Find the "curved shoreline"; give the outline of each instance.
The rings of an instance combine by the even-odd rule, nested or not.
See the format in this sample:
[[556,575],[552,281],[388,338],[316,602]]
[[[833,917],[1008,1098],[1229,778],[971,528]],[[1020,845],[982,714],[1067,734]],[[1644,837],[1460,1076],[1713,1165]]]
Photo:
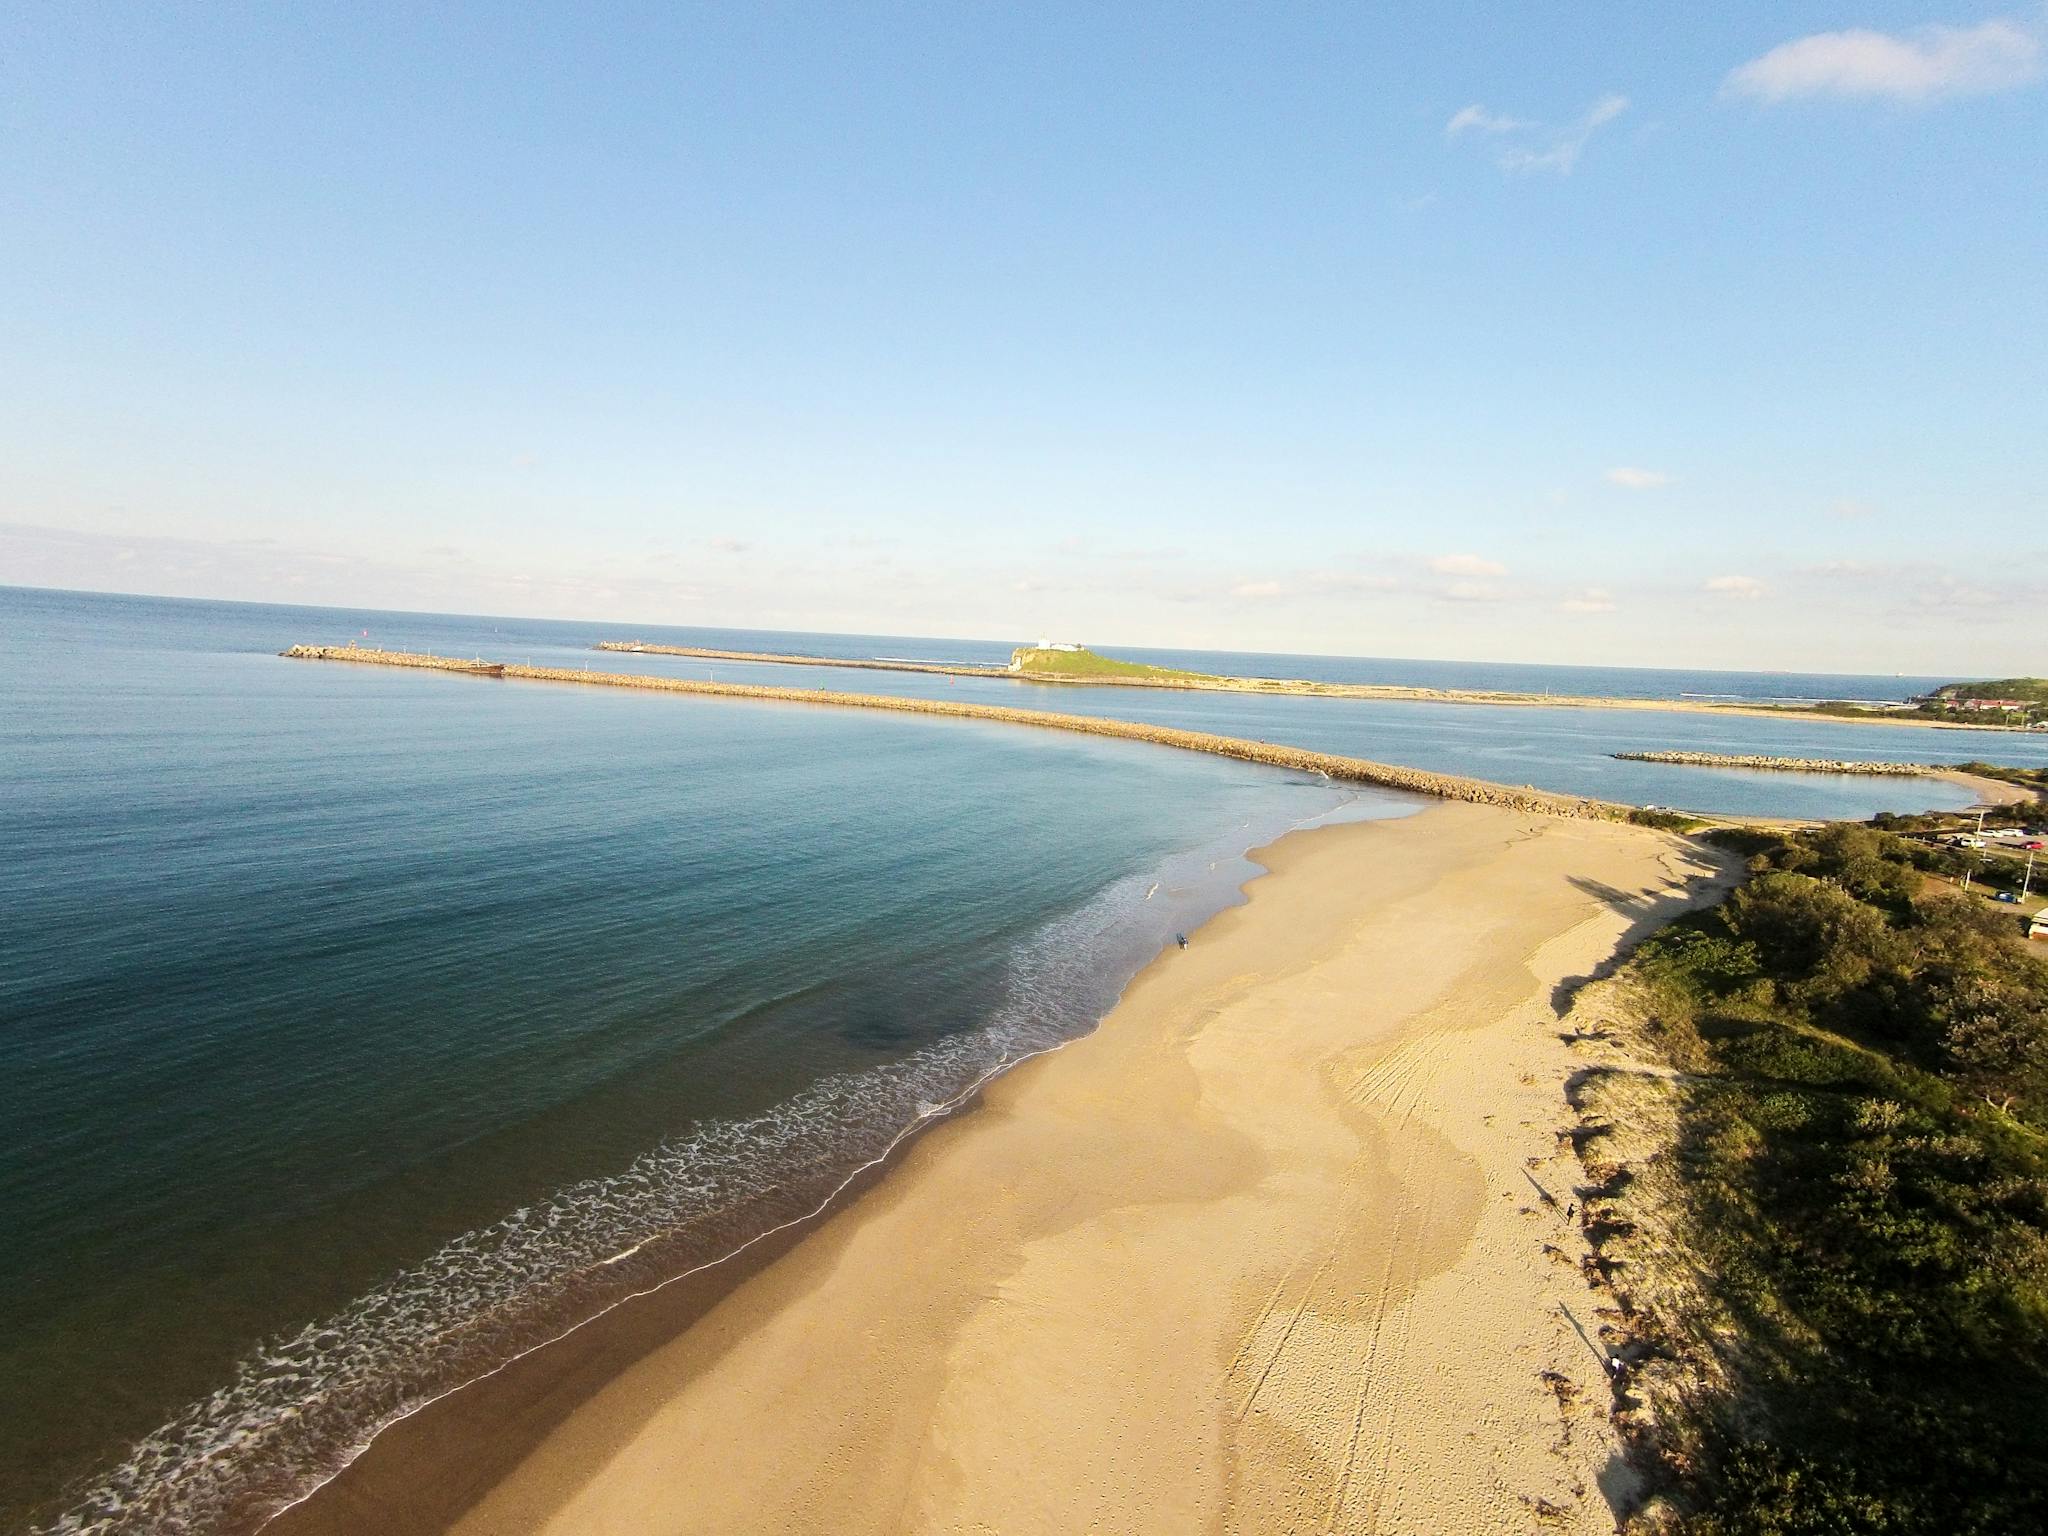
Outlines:
[[[371,1527],[392,1536],[433,1536],[462,1515],[469,1502],[446,1503],[453,1470],[444,1451],[451,1440],[461,1446],[460,1469],[469,1475],[500,1462],[509,1476],[508,1452],[528,1453],[553,1433],[581,1399],[563,1402],[565,1378],[588,1379],[588,1396],[637,1358],[688,1329],[730,1294],[875,1189],[927,1134],[975,1112],[989,1090],[1022,1068],[1077,1045],[1100,1029],[1138,978],[1174,947],[1166,943],[1128,976],[1109,1007],[1066,1038],[1006,1057],[899,1128],[882,1148],[853,1167],[810,1210],[757,1232],[732,1248],[623,1295],[474,1376],[438,1391],[373,1426],[325,1476],[247,1528],[274,1536],[349,1536]],[[1252,867],[1194,933],[1246,902],[1251,885],[1268,875],[1266,851],[1291,838],[1356,822],[1344,819],[1341,805],[1296,822],[1265,844],[1243,847],[1238,855]],[[430,1462],[432,1473],[422,1479],[418,1462]],[[413,1492],[424,1480],[431,1496]]]
[[[1597,1384],[1600,1373],[1555,1307],[1564,1272],[1543,1246],[1559,1219],[1531,1200],[1531,1181],[1564,1177],[1547,1116],[1572,1059],[1555,1034],[1555,991],[1711,891],[1726,863],[1665,833],[1446,805],[1409,819],[1290,836],[1264,850],[1245,905],[1227,909],[1144,970],[1098,1030],[991,1083],[976,1106],[915,1138],[889,1172],[666,1339],[654,1320],[602,1361],[534,1384],[558,1396],[544,1422],[514,1413],[512,1465],[472,1473],[463,1436],[489,1436],[476,1421],[291,1536],[323,1531],[546,1533],[696,1531],[832,1530],[844,1536],[989,1527],[1018,1532],[1514,1528],[1534,1494],[1571,1511],[1573,1530],[1613,1529],[1593,1482],[1618,1449],[1588,1415],[1557,1450],[1560,1402],[1541,1369]],[[464,1482],[425,1518],[409,1493],[438,1474]]]
[[[534,1390],[546,1391],[569,1367],[543,1365],[537,1357],[544,1351],[553,1352],[569,1334],[580,1334],[592,1324],[620,1313],[618,1321],[597,1332],[648,1338],[661,1327],[649,1315],[629,1324],[624,1315],[631,1308],[636,1314],[652,1311],[640,1305],[659,1292],[706,1290],[706,1285],[690,1286],[714,1271],[729,1270],[731,1278],[727,1283],[706,1282],[712,1292],[699,1299],[680,1298],[660,1311],[669,1316],[680,1310],[699,1316],[712,1310],[733,1287],[746,1284],[764,1267],[771,1265],[809,1234],[834,1221],[878,1188],[885,1169],[893,1168],[925,1129],[959,1119],[961,1110],[978,1103],[985,1088],[1035,1056],[1007,1063],[969,1088],[939,1116],[923,1119],[905,1128],[882,1155],[859,1168],[810,1215],[758,1235],[733,1253],[699,1266],[625,1298],[546,1343],[535,1346],[478,1379],[453,1390],[401,1416],[404,1420],[422,1414],[461,1420],[463,1413],[436,1413],[438,1406],[474,1386],[514,1373],[547,1379]],[[758,698],[776,701],[814,702],[971,718],[987,718],[1066,729],[1079,729],[1089,734],[1129,736],[1202,751],[1219,752],[1212,742],[1235,748],[1218,754],[1256,761],[1275,761],[1265,754],[1276,750],[1283,754],[1282,766],[1310,767],[1299,759],[1316,759],[1316,772],[1324,762],[1405,775],[1416,772],[1350,759],[1271,748],[1269,744],[1222,737],[1071,716],[1047,716],[1037,712],[835,693],[828,690],[767,689],[742,685],[701,683],[624,674],[592,674],[571,669],[522,667],[393,652],[385,653],[296,647],[284,654],[305,659],[332,659],[450,671],[460,674],[548,681],[584,682],[601,686],[625,686],[686,693]],[[372,1437],[383,1454],[368,1449],[334,1478],[273,1518],[280,1536],[349,1528],[348,1522],[360,1516],[358,1485],[367,1482],[372,1488],[385,1487],[410,1475],[410,1460],[419,1454],[410,1444],[397,1448],[382,1436]],[[1452,779],[1448,776],[1420,775],[1470,790],[1511,795],[1509,800],[1480,800],[1474,794],[1423,790],[1441,797],[1546,814],[1611,819],[1616,808],[1559,810],[1520,802],[1526,792],[1478,781]],[[530,1403],[526,1410],[512,1415],[522,1434],[532,1435],[534,1445],[558,1432],[561,1420],[553,1428],[537,1424]],[[588,1357],[617,1350],[616,1340],[610,1344],[595,1343],[580,1351],[589,1372]],[[1385,781],[1349,771],[1331,772],[1331,776],[1384,785]],[[449,1431],[422,1426],[429,1442]],[[564,1416],[578,1412],[577,1406],[555,1404]],[[471,1411],[486,1417],[500,1410],[482,1406]],[[607,1388],[602,1379],[590,1387],[592,1395]],[[688,1319],[671,1327],[674,1334],[691,1325]],[[505,1390],[516,1400],[522,1389],[512,1385]],[[348,1483],[348,1487],[326,1492],[335,1482]],[[413,1528],[423,1531],[440,1528],[423,1524]],[[614,1374],[622,1375],[627,1366],[615,1365]],[[745,1256],[759,1252],[759,1265]],[[388,1507],[379,1511],[380,1520],[390,1515]],[[1569,801],[1569,797],[1543,797],[1547,799]],[[1576,807],[1597,802],[1569,802]],[[1175,738],[1193,738],[1195,745]],[[507,1394],[491,1391],[493,1399]],[[1390,787],[1409,788],[1408,783]]]

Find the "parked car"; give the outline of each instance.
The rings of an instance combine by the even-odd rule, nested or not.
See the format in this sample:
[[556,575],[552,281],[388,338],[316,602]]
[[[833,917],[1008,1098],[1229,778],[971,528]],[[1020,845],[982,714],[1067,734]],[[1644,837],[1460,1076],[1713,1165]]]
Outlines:
[[1998,902],[2010,904],[2017,904],[2019,899],[2014,893],[2007,891],[1997,891],[1993,899]]
[[2048,844],[2038,839],[2034,839],[2025,842],[2021,845],[2024,850],[2039,851],[2048,848]]

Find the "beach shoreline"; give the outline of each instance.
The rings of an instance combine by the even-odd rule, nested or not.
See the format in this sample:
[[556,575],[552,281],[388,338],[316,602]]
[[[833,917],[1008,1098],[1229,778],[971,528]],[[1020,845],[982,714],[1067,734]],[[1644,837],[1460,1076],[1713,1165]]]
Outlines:
[[1559,1431],[1566,1404],[1545,1371],[1599,1387],[1597,1364],[1557,1308],[1583,1294],[1576,1271],[1544,1256],[1567,1225],[1542,1191],[1571,1054],[1556,1037],[1557,999],[1632,936],[1659,925],[1726,879],[1725,864],[1694,843],[1648,830],[1448,803],[1409,818],[1292,833],[1262,852],[1247,898],[1145,968],[1096,1032],[994,1079],[976,1105],[906,1144],[890,1171],[724,1288],[659,1319],[621,1309],[491,1411],[401,1425],[322,1492],[270,1525],[281,1536],[364,1528],[474,1532],[671,1530],[800,1531],[1017,1530],[1292,1530],[1506,1528],[1541,1500],[1584,1530],[1613,1528],[1599,1481],[1613,1455],[1594,1420]]

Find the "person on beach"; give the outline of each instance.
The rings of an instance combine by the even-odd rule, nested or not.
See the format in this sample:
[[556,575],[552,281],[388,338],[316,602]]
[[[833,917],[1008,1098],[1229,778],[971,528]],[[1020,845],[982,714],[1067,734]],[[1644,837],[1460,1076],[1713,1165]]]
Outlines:
[[1188,938],[1183,934],[1176,934],[1176,941],[1179,948],[1184,951],[1188,946]]

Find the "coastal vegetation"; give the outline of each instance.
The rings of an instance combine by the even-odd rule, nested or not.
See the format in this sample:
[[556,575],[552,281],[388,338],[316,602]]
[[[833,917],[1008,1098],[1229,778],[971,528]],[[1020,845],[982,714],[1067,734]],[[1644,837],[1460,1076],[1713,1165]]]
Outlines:
[[[1035,679],[1082,680],[1106,680],[1182,684],[1216,684],[1269,681],[1256,679],[1228,679],[1214,675],[1126,661],[1097,653],[1084,647],[1078,649],[1019,647],[1013,652],[1011,671]],[[1305,686],[1270,680],[1274,687]]]
[[[1718,907],[1681,920],[1641,945],[1623,976],[1651,1079],[1672,1085],[1671,1144],[1631,1170],[1600,1149],[1614,1122],[1584,1121],[1576,1135],[1597,1181],[1586,1196],[1591,1275],[1613,1287],[1634,1338],[1617,1405],[1639,1391],[1655,1402],[1650,1458],[1676,1502],[1678,1525],[1698,1536],[1985,1533],[2048,1528],[2048,1168],[2048,966],[2009,913],[1928,879],[1943,853],[1872,827],[1836,824],[1796,834],[1718,833],[1747,857],[1750,879]],[[1669,1230],[1670,1247],[1628,1240],[1639,1224]]]
[[1993,680],[1947,684],[1911,702],[1915,714],[1943,719],[1958,716],[2013,726],[2029,726],[2048,719],[2048,678],[2015,677]]
[[1741,706],[1746,710],[1912,725],[1945,725],[1987,730],[2022,729],[2048,721],[2048,679],[2008,679],[1993,682],[1945,685],[1933,693],[1903,702],[1872,700],[1823,700]]
[[1958,701],[2007,699],[2048,707],[2048,679],[2036,677],[2015,677],[1985,681],[1952,683],[1937,689],[1930,697],[1936,699],[1953,699]]

